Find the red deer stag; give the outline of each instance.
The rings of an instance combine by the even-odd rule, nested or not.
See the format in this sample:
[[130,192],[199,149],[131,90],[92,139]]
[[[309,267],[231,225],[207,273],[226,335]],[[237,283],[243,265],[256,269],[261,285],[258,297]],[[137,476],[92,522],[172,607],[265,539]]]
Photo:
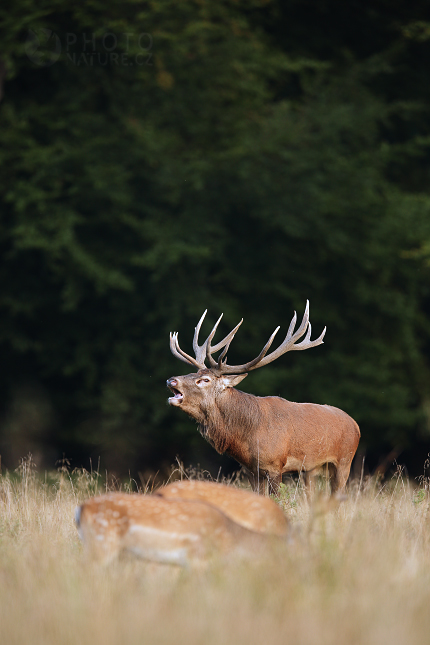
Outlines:
[[[266,479],[271,491],[277,492],[284,472],[304,472],[307,485],[325,464],[330,476],[332,493],[344,490],[360,437],[359,427],[351,417],[340,409],[327,405],[291,402],[277,396],[259,397],[234,389],[251,371],[267,365],[288,351],[305,350],[322,344],[325,331],[316,340],[310,341],[311,325],[309,321],[309,304],[308,300],[302,322],[295,333],[297,317],[295,312],[285,338],[277,349],[267,354],[280,327],[274,331],[258,356],[246,364],[232,366],[227,364],[226,356],[232,340],[243,320],[221,341],[212,347],[212,341],[222,316],[217,321],[205,342],[199,347],[198,336],[206,310],[196,326],[193,341],[194,359],[179,347],[177,331],[170,334],[170,347],[173,354],[182,361],[198,368],[197,373],[173,377],[167,380],[167,385],[174,394],[168,400],[170,405],[179,407],[199,423],[199,430],[205,439],[221,454],[225,453],[234,458],[249,471],[254,489],[264,490]],[[212,355],[221,349],[223,350],[216,362]],[[302,342],[297,342],[306,333]]]

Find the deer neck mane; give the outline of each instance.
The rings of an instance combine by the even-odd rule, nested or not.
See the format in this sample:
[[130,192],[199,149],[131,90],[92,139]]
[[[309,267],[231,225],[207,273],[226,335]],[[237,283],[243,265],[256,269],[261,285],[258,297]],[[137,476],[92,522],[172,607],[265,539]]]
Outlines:
[[199,430],[206,440],[221,454],[228,451],[238,440],[246,438],[261,421],[261,411],[255,396],[233,388],[228,388],[216,397],[214,405],[209,409],[205,411],[204,418],[199,425]]

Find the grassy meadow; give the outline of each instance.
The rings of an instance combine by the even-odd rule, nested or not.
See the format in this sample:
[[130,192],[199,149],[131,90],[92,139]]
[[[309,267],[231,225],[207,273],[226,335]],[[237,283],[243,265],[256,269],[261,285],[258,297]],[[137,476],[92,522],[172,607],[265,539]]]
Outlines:
[[43,476],[35,473],[29,462],[23,462],[20,471],[0,476],[0,641],[6,645],[121,644],[228,645],[274,643],[367,644],[387,642],[391,645],[430,642],[430,499],[427,480],[412,485],[400,473],[383,484],[371,479],[350,484],[344,502],[328,502],[322,491],[310,505],[298,484],[283,485],[279,501],[291,521],[293,536],[289,543],[263,560],[226,564],[218,563],[203,571],[184,570],[125,557],[106,568],[98,568],[85,560],[73,521],[74,509],[78,502],[100,490],[100,477],[95,473],[61,471]]

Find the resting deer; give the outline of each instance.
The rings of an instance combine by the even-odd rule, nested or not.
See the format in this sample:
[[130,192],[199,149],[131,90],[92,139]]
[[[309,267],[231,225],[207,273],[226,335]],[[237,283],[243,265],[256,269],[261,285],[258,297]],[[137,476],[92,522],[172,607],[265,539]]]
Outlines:
[[253,558],[264,553],[271,544],[286,544],[277,535],[270,536],[249,530],[233,521],[217,507],[199,500],[178,498],[172,499],[157,495],[112,493],[89,499],[76,509],[75,517],[77,528],[87,554],[90,558],[102,564],[107,564],[125,551],[149,561],[188,567],[205,564],[218,557],[228,556]]
[[157,490],[156,494],[171,499],[194,499],[213,505],[238,524],[250,530],[262,533],[283,536],[287,536],[289,532],[289,526],[287,518],[279,506],[268,497],[262,497],[245,490],[209,481],[189,480],[184,480],[171,483]]
[[[359,427],[351,417],[340,409],[327,405],[291,402],[279,397],[259,397],[234,389],[251,371],[267,365],[289,351],[305,350],[322,344],[326,329],[316,340],[310,341],[311,325],[309,321],[309,301],[299,328],[295,331],[297,317],[295,312],[285,338],[277,349],[267,354],[280,327],[274,331],[258,356],[249,362],[241,365],[228,365],[226,356],[232,340],[243,320],[220,342],[212,347],[212,341],[222,316],[217,321],[205,342],[199,347],[198,336],[206,310],[196,326],[193,340],[194,358],[185,353],[179,346],[177,332],[170,333],[170,347],[173,354],[182,361],[198,368],[197,373],[173,377],[167,380],[167,385],[174,394],[168,400],[170,405],[179,407],[198,422],[200,432],[219,453],[225,453],[234,458],[249,471],[253,487],[263,490],[266,479],[272,492],[277,492],[284,472],[304,472],[307,483],[326,464],[330,475],[332,493],[344,490],[360,437]],[[217,362],[212,355],[222,349]],[[296,342],[306,334],[302,342]]]

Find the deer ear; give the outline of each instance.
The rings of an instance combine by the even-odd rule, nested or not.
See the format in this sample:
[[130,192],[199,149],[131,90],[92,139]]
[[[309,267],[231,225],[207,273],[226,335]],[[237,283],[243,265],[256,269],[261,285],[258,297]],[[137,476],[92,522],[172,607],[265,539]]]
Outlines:
[[233,387],[239,384],[242,380],[248,376],[247,372],[246,374],[234,375],[224,375],[221,377],[221,381],[224,387],[224,388]]

